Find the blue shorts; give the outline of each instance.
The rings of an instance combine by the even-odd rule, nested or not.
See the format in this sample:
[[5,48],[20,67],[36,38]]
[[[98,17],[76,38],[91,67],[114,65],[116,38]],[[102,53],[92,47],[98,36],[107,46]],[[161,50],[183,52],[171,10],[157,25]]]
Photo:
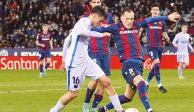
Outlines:
[[91,53],[89,51],[89,55],[92,60],[96,63],[97,63],[107,76],[111,75],[110,74],[110,54],[101,54],[103,55],[99,54]]
[[147,51],[148,49],[148,54],[149,56],[152,60],[159,59],[161,60],[162,54],[163,49],[161,48],[154,48],[148,47]]
[[44,58],[50,58],[51,56],[51,52],[40,52],[39,55],[39,60],[44,60]]
[[122,74],[126,82],[133,88],[135,87],[133,83],[133,79],[138,75],[142,75],[143,71],[143,60],[141,59],[127,59],[129,60],[125,60],[122,64]]

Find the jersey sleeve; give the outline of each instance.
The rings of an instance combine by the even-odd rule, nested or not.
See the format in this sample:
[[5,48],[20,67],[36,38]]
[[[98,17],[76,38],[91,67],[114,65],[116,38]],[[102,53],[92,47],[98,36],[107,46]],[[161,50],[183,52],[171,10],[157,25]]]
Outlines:
[[173,44],[174,47],[178,47],[177,40],[178,42],[178,33],[173,40],[172,44]]
[[138,27],[143,27],[148,26],[146,25],[153,22],[164,21],[168,20],[168,17],[166,16],[159,16],[157,17],[153,17],[145,18],[143,21],[139,21],[135,22],[135,25]]
[[63,60],[65,60],[67,52],[67,50],[71,42],[71,32],[66,38],[64,41],[63,47],[63,51],[62,56]]
[[93,31],[102,32],[106,32],[113,33],[117,31],[117,24],[110,24],[102,27],[98,27],[92,28]]
[[38,34],[36,38],[36,39],[39,43],[41,40],[40,34]]
[[164,21],[162,21],[162,32],[166,32],[166,22]]

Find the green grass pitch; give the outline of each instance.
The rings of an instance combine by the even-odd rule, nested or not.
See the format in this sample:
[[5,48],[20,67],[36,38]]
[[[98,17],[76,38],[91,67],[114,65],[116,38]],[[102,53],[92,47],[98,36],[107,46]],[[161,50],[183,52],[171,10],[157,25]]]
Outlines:
[[[38,74],[39,74],[38,70],[0,70],[0,112],[48,112],[51,107],[55,105],[58,100],[60,96],[66,92],[66,75],[60,71],[52,70],[47,71],[47,77],[39,79]],[[168,88],[168,92],[165,94],[160,93],[156,85],[155,78],[152,81],[148,91],[149,98],[152,106],[156,112],[194,112],[194,70],[184,70],[185,80],[179,80],[177,76],[177,70],[161,70],[162,78],[162,83]],[[90,81],[87,77],[86,80],[79,92],[79,96],[67,106],[63,112],[82,112],[82,104],[85,96],[85,92],[87,84]],[[123,94],[125,87],[125,82],[120,74],[120,70],[112,70],[112,76],[110,77],[113,85],[118,93],[119,94]],[[141,112],[145,112],[145,111],[136,93],[136,95],[132,102],[122,106],[126,109],[132,107],[137,108]],[[105,95],[104,100],[99,104],[104,105],[109,101],[107,95]],[[148,78],[147,77],[148,71],[144,71],[144,77]]]

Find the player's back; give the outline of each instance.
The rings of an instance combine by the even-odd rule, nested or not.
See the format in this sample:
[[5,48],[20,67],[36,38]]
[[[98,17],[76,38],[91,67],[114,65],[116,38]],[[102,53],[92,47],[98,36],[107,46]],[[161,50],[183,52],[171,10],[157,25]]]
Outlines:
[[91,26],[89,25],[91,24],[88,18],[81,18],[75,25],[73,29],[72,30],[71,43],[67,53],[66,60],[66,66],[75,67],[77,66],[75,65],[81,64],[86,62],[88,58],[88,45],[90,37],[85,36],[81,36],[80,33],[81,31],[79,30],[85,30],[81,28],[86,28],[90,29]]

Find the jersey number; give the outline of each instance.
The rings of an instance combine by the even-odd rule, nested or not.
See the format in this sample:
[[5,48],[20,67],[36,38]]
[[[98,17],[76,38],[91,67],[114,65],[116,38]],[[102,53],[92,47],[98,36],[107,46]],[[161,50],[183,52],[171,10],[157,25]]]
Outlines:
[[80,82],[80,81],[79,77],[74,77],[72,78],[73,80],[74,85],[75,84],[79,84]]

